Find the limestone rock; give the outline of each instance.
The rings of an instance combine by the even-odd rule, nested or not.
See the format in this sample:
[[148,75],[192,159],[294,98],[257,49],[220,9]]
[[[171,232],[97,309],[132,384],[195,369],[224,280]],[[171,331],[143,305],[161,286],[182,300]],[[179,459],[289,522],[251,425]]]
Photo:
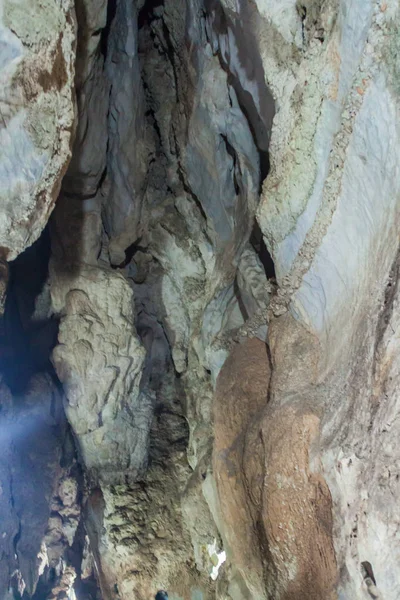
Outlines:
[[105,169],[106,161],[106,150],[108,138],[107,127],[107,113],[108,107],[109,85],[104,72],[104,31],[107,25],[107,0],[77,0],[76,5],[76,15],[79,31],[76,66],[75,87],[77,98],[77,127],[70,165],[63,182],[63,188],[69,196],[87,198],[93,197],[98,188]]
[[[268,597],[264,589],[262,549],[257,545],[253,532],[259,520],[262,507],[263,474],[265,469],[265,462],[261,436],[257,437],[251,449],[246,445],[253,429],[259,427],[267,406],[267,399],[270,370],[265,344],[258,340],[251,340],[234,348],[224,365],[218,378],[214,409],[214,423],[215,439],[213,461],[214,471],[221,508],[222,524],[225,545],[234,571],[230,585],[247,589],[244,597]],[[244,463],[245,454],[253,452],[250,465]],[[250,474],[251,488],[246,488],[246,474]]]
[[[76,92],[78,119],[72,157],[50,224],[50,276],[41,266],[41,249],[17,259],[8,276],[4,262],[0,293],[5,325],[11,322],[12,356],[1,356],[0,374],[20,387],[16,366],[23,363],[40,324],[60,326],[52,360],[65,392],[65,410],[79,453],[70,448],[67,468],[55,460],[42,469],[46,491],[34,489],[37,507],[25,507],[25,491],[9,473],[18,469],[21,447],[4,442],[5,461],[0,470],[4,499],[0,509],[4,531],[0,577],[9,600],[11,593],[31,594],[38,581],[37,594],[97,599],[96,572],[103,600],[148,599],[164,588],[176,599],[200,600],[398,598],[398,447],[399,211],[398,58],[399,0],[194,0],[132,1],[78,0],[76,6],[78,32],[75,80],[73,67],[75,26],[69,1],[6,1],[0,9],[1,69],[5,100],[1,99],[4,196],[0,230],[1,259],[13,259],[38,236],[50,214],[74,137],[73,99]],[[18,419],[15,395],[4,386],[2,398],[7,423]],[[51,340],[36,344],[40,357],[28,368],[51,371],[48,356]],[[42,405],[25,390],[20,405],[36,415]],[[30,515],[18,539],[20,517]],[[40,482],[35,464],[31,476]]]
[[0,223],[0,242],[3,258],[11,260],[37,239],[47,222],[58,195],[62,179],[71,156],[71,146],[75,121],[74,108],[74,73],[76,29],[73,2],[68,1],[58,2],[48,1],[16,2],[12,0],[4,0],[0,10],[0,32],[1,48],[0,85],[1,89],[0,108],[1,115],[0,132],[1,144],[0,170],[2,217]]
[[53,362],[67,395],[66,413],[78,439],[83,462],[93,478],[116,483],[126,473],[138,474],[145,467],[149,422],[148,411],[152,409],[148,401],[139,394],[139,385],[144,355],[143,349],[135,334],[132,293],[124,279],[118,274],[87,266],[82,268],[77,277],[65,275],[56,279],[52,286],[53,308],[58,312],[63,312],[59,333],[59,344],[53,352]]
[[110,245],[111,263],[118,265],[124,261],[124,250],[141,235],[140,213],[145,189],[149,156],[152,146],[146,130],[145,106],[138,52],[137,11],[135,4],[127,0],[123,0],[116,5],[115,16],[111,25],[107,54],[106,71],[111,86],[110,91],[108,118],[107,186],[105,194],[106,199],[104,209],[108,229],[111,240]]
[[[397,272],[399,207],[396,171],[400,142],[395,123],[399,104],[397,79],[393,69],[397,54],[392,33],[398,29],[399,5],[395,2],[340,3],[340,12],[334,2],[304,4],[305,9],[298,24],[302,29],[302,56],[294,78],[292,68],[279,73],[279,60],[265,52],[264,64],[281,107],[275,119],[271,142],[272,175],[266,180],[259,212],[260,223],[272,250],[281,291],[274,308],[285,303],[294,318],[276,321],[271,349],[276,387],[272,386],[276,404],[285,405],[289,398],[298,406],[313,406],[320,417],[320,438],[314,460],[322,463],[331,498],[336,558],[340,574],[337,590],[340,597],[364,598],[368,590],[361,574],[361,564],[366,561],[371,565],[379,595],[393,598],[398,594],[398,586],[393,579],[394,562],[382,549],[392,547],[392,533],[386,523],[398,522],[392,492],[376,483],[386,474],[391,483],[398,459],[389,440],[384,412],[393,410],[395,398],[390,391],[393,379],[380,365],[386,352],[380,345],[388,323],[394,318],[397,292],[393,287]],[[274,24],[280,30],[296,20],[288,12],[284,21]],[[397,325],[393,324],[390,335],[396,340]],[[367,523],[372,513],[374,524],[368,528]],[[267,5],[262,13],[268,18],[270,13]],[[299,327],[303,328],[304,335],[297,339]],[[378,537],[382,552],[377,552]]]

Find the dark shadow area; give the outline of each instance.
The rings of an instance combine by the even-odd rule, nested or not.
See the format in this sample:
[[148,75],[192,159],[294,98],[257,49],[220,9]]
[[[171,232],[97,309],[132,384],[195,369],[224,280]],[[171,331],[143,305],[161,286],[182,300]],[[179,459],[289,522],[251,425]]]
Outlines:
[[140,29],[146,25],[149,25],[154,18],[154,9],[158,7],[163,6],[165,0],[146,0],[143,6],[140,10],[138,16],[138,28]]
[[[26,585],[25,593],[20,585],[21,581],[19,574],[13,582],[16,598],[30,598],[35,587],[35,572],[38,553],[47,528],[50,514],[50,506],[55,484],[60,474],[60,457],[67,430],[67,425],[62,405],[62,399],[57,383],[47,374],[36,374],[31,380],[29,389],[22,395],[13,397],[11,406],[3,405],[0,417],[0,450],[5,464],[0,470],[0,479],[3,491],[1,510],[2,527],[9,530],[10,524],[15,523],[12,538],[12,551],[6,537],[2,539],[0,553],[5,564],[15,565]],[[36,596],[43,600],[46,596]]]
[[270,164],[268,151],[273,120],[275,113],[275,103],[271,92],[266,83],[266,79],[256,37],[253,30],[260,17],[255,5],[242,1],[240,3],[240,17],[233,20],[228,16],[219,0],[205,0],[206,18],[210,18],[210,23],[216,35],[221,36],[227,36],[231,31],[237,45],[240,66],[245,70],[248,80],[257,86],[259,95],[259,107],[257,107],[252,94],[244,88],[238,76],[230,63],[231,58],[226,50],[230,44],[226,44],[224,54],[219,47],[216,52],[222,69],[227,73],[229,83],[235,91],[240,108],[247,120],[255,144],[259,153],[260,167],[260,194],[261,192],[262,184],[269,172]]
[[108,0],[107,7],[107,15],[106,26],[102,29],[101,33],[100,44],[100,51],[103,56],[105,61],[107,56],[108,40],[111,28],[112,23],[116,14],[117,6],[117,0]]
[[361,565],[362,569],[364,578],[365,579],[369,578],[373,583],[376,587],[376,581],[371,563],[369,561],[365,561],[361,563]]
[[136,242],[132,243],[129,247],[125,249],[125,260],[117,266],[111,265],[114,268],[120,268],[120,269],[124,268],[130,264],[133,258],[137,252],[141,252],[146,253],[148,248],[140,245],[141,237]]
[[57,341],[58,321],[55,317],[50,315],[50,291],[47,286],[48,268],[51,250],[49,230],[47,226],[41,236],[32,246],[28,248],[10,264],[10,276],[4,315],[4,336],[0,343],[0,370],[4,377],[5,382],[13,394],[20,394],[25,391],[33,374],[42,371],[53,373],[53,368],[50,361],[50,355]]
[[234,290],[235,296],[238,302],[239,308],[244,321],[245,323],[249,318],[249,314],[245,306],[239,287],[238,282],[236,277],[234,281]]
[[274,262],[267,248],[260,228],[256,220],[255,220],[252,232],[250,238],[250,242],[257,254],[264,268],[265,273],[267,280],[272,280],[276,279],[276,276]]
[[185,395],[184,388],[180,379],[180,374],[176,372],[172,356],[172,344],[171,333],[166,326],[164,318],[165,309],[162,304],[161,275],[162,271],[156,260],[148,265],[148,274],[141,284],[132,283],[135,299],[137,333],[146,351],[146,356],[141,377],[140,388],[143,393],[152,398],[153,406],[153,417],[150,431],[149,450],[149,466],[153,463],[166,464],[173,453],[179,451],[186,451],[189,436],[188,425],[184,415]]
[[[82,559],[85,549],[85,539],[86,533],[81,518],[76,532],[72,546],[68,547],[65,554],[69,565],[73,567],[76,573],[76,579],[74,584],[74,588],[78,593],[77,598],[80,600],[97,600],[98,585],[93,576],[86,579],[82,579]],[[77,502],[81,506],[83,498],[82,490],[84,489],[84,475],[77,459],[77,455],[72,432],[67,424],[65,431],[65,435],[63,445],[62,455],[60,463],[62,468],[66,469],[70,477],[74,478],[78,483],[78,495]],[[39,579],[35,593],[31,597],[26,594],[22,595],[22,600],[43,600],[52,596],[52,589],[60,583],[60,569],[58,564],[50,562],[44,569],[43,573]],[[58,518],[57,506],[62,506],[61,499],[55,495],[51,516]]]
[[[82,558],[87,550],[85,546],[86,531],[82,519],[77,530],[73,544],[68,553],[69,562],[73,567],[76,573],[76,579],[74,585],[74,589],[77,599],[78,600],[97,600],[99,597],[99,590],[98,583],[93,572],[87,578],[82,571]],[[39,597],[37,600],[41,600]]]

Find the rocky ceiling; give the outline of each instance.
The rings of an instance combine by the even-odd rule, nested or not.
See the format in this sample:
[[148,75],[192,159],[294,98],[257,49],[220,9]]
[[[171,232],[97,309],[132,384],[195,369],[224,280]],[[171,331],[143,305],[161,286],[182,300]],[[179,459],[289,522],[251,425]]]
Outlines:
[[400,176],[400,0],[75,0],[3,0],[0,9],[0,600],[150,600],[163,589],[171,600],[400,600],[400,308],[399,272]]

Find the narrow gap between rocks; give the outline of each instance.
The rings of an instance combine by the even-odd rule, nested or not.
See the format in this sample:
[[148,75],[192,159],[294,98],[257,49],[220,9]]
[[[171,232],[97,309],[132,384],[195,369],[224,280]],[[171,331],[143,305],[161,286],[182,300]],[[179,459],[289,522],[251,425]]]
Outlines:
[[[264,72],[260,58],[256,51],[257,43],[251,31],[245,31],[239,18],[236,22],[230,21],[220,0],[205,0],[204,18],[207,20],[213,13],[215,35],[228,38],[231,32],[238,45],[239,63],[241,54],[247,59],[242,62],[248,62],[248,57],[252,58],[254,83],[257,87],[262,100],[262,115],[257,108],[254,99],[249,91],[244,88],[238,76],[234,71],[229,63],[229,44],[226,44],[224,54],[219,44],[214,52],[218,57],[221,67],[227,75],[228,83],[234,90],[241,110],[246,119],[259,155],[260,178],[259,191],[261,195],[263,183],[269,172],[270,166],[269,153],[268,149],[270,138],[273,117],[275,113],[275,105],[273,97],[265,82]],[[243,24],[249,17],[249,10],[243,2],[242,6],[243,16]]]
[[149,25],[154,18],[154,9],[163,6],[165,0],[145,0],[143,6],[140,10],[138,16],[138,28],[140,29],[144,27],[145,25]]
[[100,51],[103,56],[105,61],[107,56],[108,42],[109,37],[112,23],[116,14],[118,0],[108,0],[107,5],[107,13],[106,26],[102,29],[101,33],[100,42]]
[[275,266],[272,258],[267,248],[260,228],[256,220],[255,220],[252,232],[250,238],[250,242],[252,246],[256,252],[263,266],[267,280],[276,280]]

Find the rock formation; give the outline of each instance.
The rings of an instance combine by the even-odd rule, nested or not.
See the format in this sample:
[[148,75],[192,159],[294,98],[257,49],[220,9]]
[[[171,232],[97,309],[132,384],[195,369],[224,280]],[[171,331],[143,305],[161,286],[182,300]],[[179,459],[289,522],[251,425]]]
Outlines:
[[0,468],[0,600],[148,600],[164,589],[171,600],[330,600],[397,599],[400,595],[397,497],[400,493],[399,409],[400,335],[399,289],[400,141],[397,121],[400,97],[398,66],[400,11],[397,0],[77,0],[4,0],[0,8],[0,133],[2,137],[0,167],[0,441],[3,458]]

